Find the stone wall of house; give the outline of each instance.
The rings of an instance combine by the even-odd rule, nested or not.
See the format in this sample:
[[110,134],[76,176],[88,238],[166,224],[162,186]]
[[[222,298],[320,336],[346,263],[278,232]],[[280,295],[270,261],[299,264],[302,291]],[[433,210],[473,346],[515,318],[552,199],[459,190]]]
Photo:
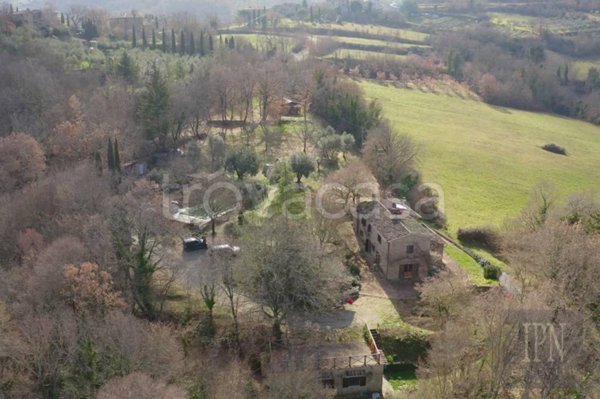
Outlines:
[[[355,395],[361,393],[382,392],[383,374],[384,365],[381,364],[362,367],[358,367],[343,369],[335,369],[327,371],[323,375],[323,381],[333,386],[336,390],[338,395]],[[346,386],[351,383],[355,385]]]
[[[360,217],[354,220],[354,226],[357,238],[361,249],[369,261],[379,267],[389,280],[398,281],[410,280],[415,281],[421,280],[427,276],[430,263],[431,236],[426,235],[421,235],[411,234],[389,242],[380,235],[375,226],[371,226],[371,231],[369,231],[369,220],[367,219],[364,226]],[[409,279],[404,276],[404,265],[414,264],[413,277]],[[413,247],[413,254],[408,254],[408,248],[411,244]],[[366,240],[369,240],[369,248],[366,247]]]

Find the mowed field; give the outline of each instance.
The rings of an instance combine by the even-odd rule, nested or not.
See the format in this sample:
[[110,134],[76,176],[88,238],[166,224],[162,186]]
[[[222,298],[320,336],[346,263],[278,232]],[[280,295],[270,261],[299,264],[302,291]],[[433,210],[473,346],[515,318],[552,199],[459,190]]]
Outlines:
[[[443,188],[445,209],[448,219],[448,232],[454,236],[458,227],[489,224],[500,225],[508,218],[516,215],[526,205],[535,186],[544,181],[553,183],[563,200],[573,193],[600,189],[600,127],[579,121],[545,114],[528,112],[491,106],[485,103],[442,94],[425,93],[418,90],[401,89],[372,82],[360,81],[369,98],[376,99],[382,104],[385,116],[389,118],[398,132],[409,134],[422,144],[421,169],[427,182],[439,184]],[[568,156],[555,155],[539,148],[546,143],[555,143],[567,148]]]

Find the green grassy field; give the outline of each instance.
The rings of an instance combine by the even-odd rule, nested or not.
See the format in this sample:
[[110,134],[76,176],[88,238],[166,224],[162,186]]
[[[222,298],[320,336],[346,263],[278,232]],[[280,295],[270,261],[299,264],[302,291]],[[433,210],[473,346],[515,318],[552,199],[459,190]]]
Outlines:
[[575,74],[577,79],[584,80],[587,78],[589,69],[593,67],[599,69],[600,69],[600,58],[596,59],[580,59],[573,62],[573,65],[575,70]]
[[[369,98],[378,99],[383,107],[385,116],[390,119],[398,132],[410,134],[423,146],[420,167],[427,182],[439,184],[443,190],[444,207],[448,218],[448,232],[454,236],[458,227],[491,224],[499,225],[508,218],[516,215],[527,203],[533,188],[542,181],[553,183],[563,199],[573,193],[598,189],[600,183],[600,127],[579,121],[545,114],[520,111],[491,106],[484,103],[451,96],[383,86],[372,82],[362,81],[361,84]],[[566,148],[569,156],[561,156],[544,151],[539,147],[548,143],[555,143]]]
[[447,245],[445,248],[445,252],[458,264],[466,271],[472,284],[481,287],[498,285],[497,281],[485,278],[483,272],[483,267],[467,254],[460,249],[452,245]]
[[376,25],[371,25],[351,23],[336,24],[334,23],[312,23],[285,19],[279,22],[279,26],[291,28],[304,27],[318,29],[329,29],[334,35],[336,31],[355,32],[360,32],[375,35],[382,35],[404,39],[424,42],[429,38],[428,34],[411,30],[387,27]]
[[332,39],[340,43],[344,43],[362,45],[374,46],[378,46],[397,49],[409,48],[414,47],[424,47],[426,48],[430,46],[424,45],[419,45],[404,43],[393,42],[381,40],[360,38],[355,37],[333,36],[316,35],[312,35],[311,38],[316,39],[322,39],[327,38]]
[[388,57],[393,59],[402,60],[408,57],[407,55],[392,54],[377,52],[367,51],[363,50],[345,49],[339,49],[323,58],[328,59],[346,59],[348,58],[358,60],[363,60],[369,58],[377,58]]
[[290,52],[296,41],[294,38],[286,36],[265,35],[259,34],[235,34],[228,36],[233,36],[238,43],[240,43],[240,39],[248,43],[257,49],[262,50],[274,47],[281,50],[285,52]]

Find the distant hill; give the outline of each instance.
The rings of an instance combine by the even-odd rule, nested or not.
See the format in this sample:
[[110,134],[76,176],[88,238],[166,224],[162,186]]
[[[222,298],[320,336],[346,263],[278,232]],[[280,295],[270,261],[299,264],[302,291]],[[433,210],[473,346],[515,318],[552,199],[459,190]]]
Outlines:
[[[239,9],[252,7],[257,8],[270,7],[283,1],[279,0],[130,0],[126,1],[116,0],[54,0],[50,1],[42,0],[28,0],[24,1],[14,2],[21,8],[42,8],[49,4],[60,11],[67,10],[74,5],[104,8],[116,14],[121,13],[129,12],[133,10],[144,13],[161,14],[170,14],[183,11],[192,13],[199,17],[212,15],[216,15],[223,20],[231,20]],[[299,0],[288,0],[285,2],[296,3],[301,2]]]

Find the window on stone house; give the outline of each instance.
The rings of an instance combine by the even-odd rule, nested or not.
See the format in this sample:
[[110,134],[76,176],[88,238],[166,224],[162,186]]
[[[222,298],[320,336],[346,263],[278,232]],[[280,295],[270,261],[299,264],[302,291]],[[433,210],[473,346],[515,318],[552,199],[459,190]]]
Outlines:
[[377,238],[378,241],[381,245],[382,240],[380,235],[378,233]]
[[414,252],[414,245],[408,245],[406,248],[406,253],[409,254],[413,254]]
[[343,389],[344,388],[356,386],[366,386],[366,375],[365,370],[360,369],[358,370],[347,370],[342,382]]
[[323,378],[322,380],[322,384],[327,388],[335,388],[335,382],[333,378],[331,377],[327,377],[329,378]]
[[361,376],[363,377],[347,377],[343,378],[342,384],[343,388],[351,387],[356,386],[366,386],[366,376]]
[[371,232],[372,228],[371,224],[369,224],[368,227],[368,232]]

